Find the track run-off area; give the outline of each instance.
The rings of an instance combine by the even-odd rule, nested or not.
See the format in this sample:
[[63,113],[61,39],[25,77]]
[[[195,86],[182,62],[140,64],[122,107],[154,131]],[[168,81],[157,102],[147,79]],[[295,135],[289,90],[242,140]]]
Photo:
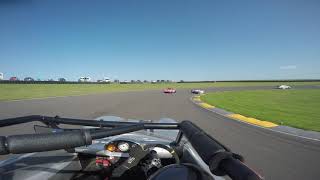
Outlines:
[[[319,167],[320,161],[320,142],[280,133],[257,127],[234,120],[207,110],[198,106],[190,101],[191,95],[189,89],[178,89],[177,94],[164,94],[158,90],[135,91],[129,92],[118,92],[68,97],[62,97],[0,102],[0,119],[30,115],[40,115],[68,117],[91,119],[106,115],[111,116],[119,116],[125,118],[136,119],[157,120],[164,117],[174,119],[178,121],[189,120],[195,123],[202,128],[209,134],[223,143],[235,152],[244,156],[248,164],[268,179],[308,180],[317,179],[320,175]],[[0,132],[0,136],[27,133],[33,133],[33,123],[25,124],[1,128]],[[205,89],[210,92],[219,91],[233,91],[263,89],[271,89],[275,86],[262,86],[254,87],[224,87]],[[312,86],[302,86],[298,88],[319,88]],[[0,156],[1,159],[9,156]]]

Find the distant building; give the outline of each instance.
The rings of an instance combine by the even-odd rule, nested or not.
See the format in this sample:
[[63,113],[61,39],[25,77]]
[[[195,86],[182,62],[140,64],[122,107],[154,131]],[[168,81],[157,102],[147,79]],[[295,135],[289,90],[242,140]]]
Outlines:
[[34,79],[30,77],[26,77],[25,79],[24,77],[24,81],[26,81],[31,82],[29,81],[34,81]]
[[106,77],[104,79],[105,84],[106,83],[111,83],[111,82],[110,78]]
[[97,79],[97,82],[102,83],[107,83],[107,84],[111,83],[111,81],[108,77],[104,77],[106,78],[103,78],[103,80],[99,79],[98,81]]
[[59,78],[58,81],[61,82],[66,82],[66,79],[64,78]]
[[80,77],[78,81],[81,82],[90,82],[91,80],[91,78],[89,77]]
[[4,74],[0,72],[0,80],[3,80],[4,78]]
[[130,82],[126,80],[123,81],[119,83],[122,84],[128,84]]

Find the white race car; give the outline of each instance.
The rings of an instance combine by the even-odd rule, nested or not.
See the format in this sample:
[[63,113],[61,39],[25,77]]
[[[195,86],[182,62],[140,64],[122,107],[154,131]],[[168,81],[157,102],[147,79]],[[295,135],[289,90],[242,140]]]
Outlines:
[[291,89],[291,87],[287,85],[281,85],[276,88],[280,89]]
[[193,89],[192,88],[191,93],[196,94],[203,94],[206,92],[203,90],[197,89]]

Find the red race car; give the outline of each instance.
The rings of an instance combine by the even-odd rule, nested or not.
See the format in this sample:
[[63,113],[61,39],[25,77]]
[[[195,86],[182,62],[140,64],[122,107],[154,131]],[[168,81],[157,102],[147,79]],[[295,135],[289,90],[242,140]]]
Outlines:
[[176,90],[172,88],[167,88],[162,91],[165,93],[170,93],[168,94],[176,93]]

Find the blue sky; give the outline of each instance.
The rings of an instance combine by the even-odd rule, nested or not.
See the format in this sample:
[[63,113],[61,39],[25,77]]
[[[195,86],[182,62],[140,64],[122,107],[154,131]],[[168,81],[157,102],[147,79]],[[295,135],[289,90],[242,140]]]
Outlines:
[[202,0],[198,1],[180,0],[93,0],[89,1],[35,0],[0,0],[0,72],[4,73],[6,78],[17,76],[21,78],[28,76],[41,79],[65,77],[69,80],[75,80],[81,76],[89,76],[96,80],[104,77],[117,78],[121,80],[141,79],[206,80],[274,79],[320,78],[320,0],[272,0],[266,1],[256,0],[228,1]]

